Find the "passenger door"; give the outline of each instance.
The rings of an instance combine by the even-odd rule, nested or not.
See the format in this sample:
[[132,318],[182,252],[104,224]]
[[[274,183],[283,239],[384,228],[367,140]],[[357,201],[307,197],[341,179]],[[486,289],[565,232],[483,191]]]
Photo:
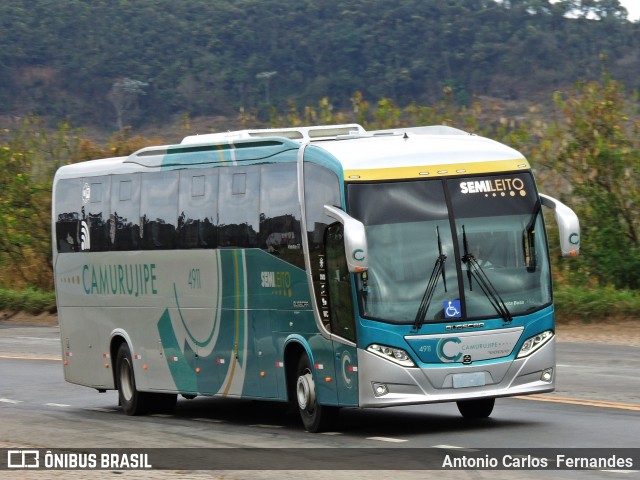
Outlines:
[[[344,233],[343,224],[335,223],[328,227],[325,234],[326,276],[326,296],[321,298],[320,310],[328,310],[332,333],[355,344],[356,338],[355,314],[351,278],[347,265],[344,243]],[[358,405],[357,352],[355,346],[334,339],[333,344],[335,359],[336,383],[338,390],[338,397],[341,405]]]

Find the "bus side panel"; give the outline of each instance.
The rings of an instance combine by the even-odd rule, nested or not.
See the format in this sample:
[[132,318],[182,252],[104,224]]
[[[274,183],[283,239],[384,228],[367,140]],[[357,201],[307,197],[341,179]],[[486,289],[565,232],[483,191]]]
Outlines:
[[[176,291],[176,303],[180,308],[168,310],[157,323],[164,353],[177,389],[182,392],[252,398],[286,398],[286,386],[281,351],[273,332],[282,329],[311,329],[314,325],[312,317],[295,308],[308,308],[309,300],[306,277],[303,271],[259,249],[223,249],[215,251],[214,287],[211,293],[215,307],[200,321],[194,321],[193,316],[198,310],[184,308],[181,293]],[[207,325],[198,335],[192,333],[193,325]],[[307,322],[298,321],[306,316]],[[203,276],[202,281],[209,277]]]
[[[214,260],[211,272],[206,272],[198,268],[192,268],[190,283],[180,288],[173,284],[176,308],[168,308],[157,322],[157,330],[160,336],[162,353],[165,358],[177,390],[182,393],[211,395],[238,396],[244,395],[257,396],[257,380],[246,376],[254,355],[249,325],[250,313],[247,309],[246,270],[243,250],[225,250],[207,251]],[[205,288],[199,295],[208,297],[210,308],[202,310],[188,297],[194,286],[198,290]]]
[[252,313],[251,320],[251,331],[253,338],[254,355],[255,361],[250,376],[256,379],[258,388],[258,396],[265,398],[282,398],[284,379],[276,359],[276,349],[275,338],[272,332],[272,325],[274,318],[282,314],[286,315],[286,312],[275,312],[267,310],[257,310]]
[[108,341],[109,337],[109,312],[99,308],[91,309],[91,315],[87,315],[87,309],[75,307],[59,307],[58,312],[61,334],[63,362],[65,380],[69,382],[101,389],[113,389],[114,385]]
[[[108,376],[107,386],[113,384],[112,373],[105,374],[112,337],[119,336],[130,344],[137,384],[140,390],[177,391],[194,394],[198,387],[195,378],[197,363],[201,358],[210,356],[221,330],[220,310],[221,286],[219,279],[220,257],[215,250],[187,250],[189,251],[137,252],[63,253],[58,255],[56,267],[56,285],[63,353],[68,360],[69,381],[95,387],[97,378]],[[228,357],[206,374],[206,391],[217,392],[221,370],[229,367]],[[219,354],[214,360],[225,356]],[[77,367],[71,364],[72,357]]]
[[285,399],[287,395],[283,351],[284,338],[279,332],[299,332],[305,337],[317,361],[318,396],[324,403],[337,404],[336,385],[325,378],[333,379],[335,370],[331,343],[317,334],[311,310],[306,275],[304,271],[260,249],[207,250],[112,252],[59,254],[56,271],[61,332],[65,356],[70,354],[66,375],[70,382],[102,388],[114,388],[112,371],[115,358],[110,358],[110,342],[114,336],[121,336],[130,345],[138,389],[144,391],[172,391],[189,394],[221,395]]

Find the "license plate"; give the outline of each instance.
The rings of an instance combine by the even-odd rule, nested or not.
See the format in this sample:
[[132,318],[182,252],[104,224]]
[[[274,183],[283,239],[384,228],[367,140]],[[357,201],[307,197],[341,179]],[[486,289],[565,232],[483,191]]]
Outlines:
[[470,387],[483,386],[486,384],[484,372],[476,372],[472,373],[454,374],[452,378],[453,380],[453,388],[465,388]]

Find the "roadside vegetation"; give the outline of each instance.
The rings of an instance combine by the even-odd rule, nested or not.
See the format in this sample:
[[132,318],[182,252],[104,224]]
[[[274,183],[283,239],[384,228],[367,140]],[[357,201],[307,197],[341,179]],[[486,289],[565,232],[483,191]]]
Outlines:
[[639,319],[640,305],[640,293],[636,290],[617,290],[613,288],[594,287],[587,289],[579,286],[567,285],[560,285],[554,292],[556,307],[556,315],[558,320],[581,320],[585,322],[597,321],[603,319],[624,319],[628,318]]
[[[541,190],[560,198],[574,209],[582,222],[582,246],[580,258],[562,260],[559,253],[557,233],[551,220],[547,226],[550,239],[558,316],[588,320],[605,317],[637,317],[640,310],[640,143],[640,118],[634,108],[638,100],[605,72],[598,81],[580,82],[570,91],[555,94],[548,102],[554,114],[552,120],[496,118],[481,101],[475,100],[468,106],[461,106],[454,100],[452,90],[445,87],[441,101],[428,106],[415,103],[400,106],[387,97],[369,103],[359,91],[351,95],[351,109],[337,110],[326,96],[314,106],[307,106],[300,110],[293,101],[283,113],[271,108],[269,127],[357,122],[370,130],[414,125],[445,124],[501,141],[523,152],[532,163]],[[59,166],[94,158],[125,155],[145,146],[169,143],[160,138],[146,138],[132,135],[129,129],[122,129],[102,146],[84,137],[82,132],[64,123],[51,133],[37,116],[24,121],[18,129],[0,131],[0,288],[0,310],[21,310],[36,313],[54,309],[53,281],[51,259],[51,185],[54,172]],[[243,111],[239,117],[230,121],[226,128],[266,126]]]
[[30,287],[20,290],[4,289],[0,287],[0,310],[9,311],[13,312],[18,311],[26,312],[34,314],[38,314],[46,312],[52,313],[56,311],[56,306],[55,293],[52,291],[44,291]]

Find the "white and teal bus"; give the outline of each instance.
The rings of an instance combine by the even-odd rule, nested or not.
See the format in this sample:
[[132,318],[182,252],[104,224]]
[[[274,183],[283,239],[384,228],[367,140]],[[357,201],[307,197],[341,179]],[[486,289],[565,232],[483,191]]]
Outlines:
[[520,153],[495,141],[442,126],[367,132],[357,124],[243,131],[186,137],[179,145],[144,148],[130,155],[63,166],[55,175],[53,194],[53,258],[65,380],[104,391],[117,388],[123,411],[130,415],[174,409],[178,395],[188,398],[203,395],[291,402],[298,407],[305,429],[315,432],[330,426],[340,407],[378,407],[455,401],[464,417],[487,417],[497,397],[552,392],[555,380],[554,312],[549,256],[541,206],[555,209],[563,255],[578,254],[579,228],[577,216],[561,202],[537,192],[530,165]]

